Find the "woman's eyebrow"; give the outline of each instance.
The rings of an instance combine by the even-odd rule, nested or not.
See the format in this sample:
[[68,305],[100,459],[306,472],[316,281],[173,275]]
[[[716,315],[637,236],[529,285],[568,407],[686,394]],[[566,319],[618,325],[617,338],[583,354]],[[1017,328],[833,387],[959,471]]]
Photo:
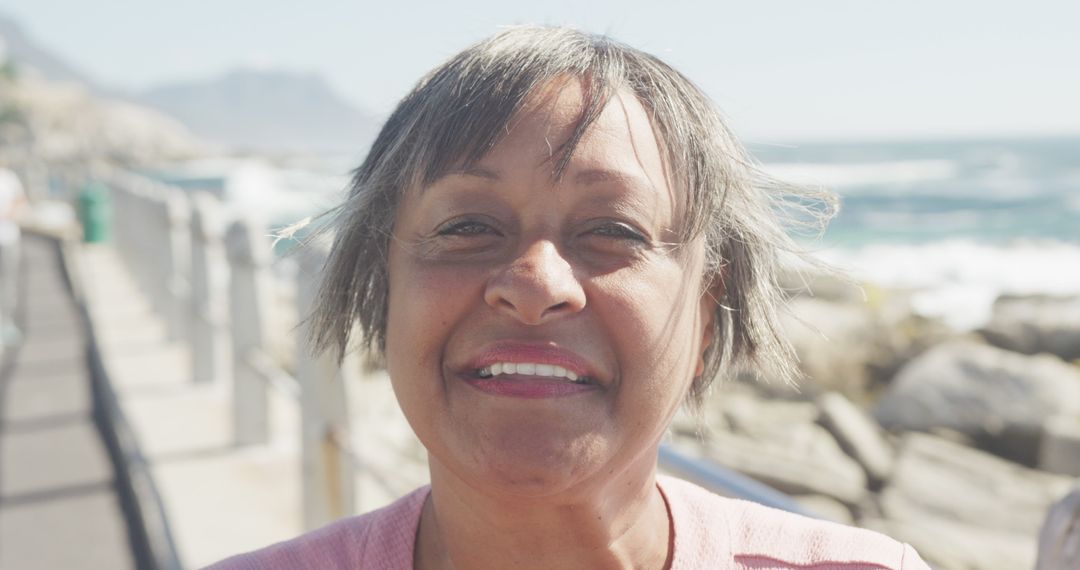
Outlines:
[[642,176],[621,171],[600,168],[584,169],[576,173],[573,178],[574,182],[580,185],[588,185],[596,183],[613,182],[626,186],[648,190],[655,190],[651,181]]
[[497,172],[486,168],[475,166],[455,168],[447,171],[434,180],[433,182],[423,187],[419,191],[420,196],[426,194],[429,189],[438,185],[439,182],[449,177],[471,177],[480,178],[489,181],[496,182],[501,180],[501,175]]

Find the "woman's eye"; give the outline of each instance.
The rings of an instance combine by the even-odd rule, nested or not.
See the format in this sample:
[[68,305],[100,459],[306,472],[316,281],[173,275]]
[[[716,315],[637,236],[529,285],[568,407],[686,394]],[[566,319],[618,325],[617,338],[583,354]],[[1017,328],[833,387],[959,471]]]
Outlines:
[[496,233],[492,227],[484,223],[472,220],[466,220],[449,224],[437,231],[437,235],[444,236],[468,236],[481,235],[489,233]]
[[646,242],[647,238],[644,234],[625,223],[611,222],[596,226],[590,233],[604,237],[619,239],[625,239],[642,242]]

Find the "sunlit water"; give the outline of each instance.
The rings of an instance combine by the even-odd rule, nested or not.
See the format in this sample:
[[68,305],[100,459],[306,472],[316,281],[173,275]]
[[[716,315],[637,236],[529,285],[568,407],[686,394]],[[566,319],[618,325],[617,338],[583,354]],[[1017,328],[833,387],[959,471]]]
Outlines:
[[1027,140],[978,140],[943,142],[811,144],[797,146],[757,146],[752,149],[770,173],[787,180],[824,185],[841,197],[841,210],[822,239],[814,247],[822,257],[853,272],[856,276],[881,285],[915,290],[914,305],[924,314],[941,316],[958,329],[970,329],[986,322],[993,300],[1002,293],[1080,295],[1080,139],[1031,139]]

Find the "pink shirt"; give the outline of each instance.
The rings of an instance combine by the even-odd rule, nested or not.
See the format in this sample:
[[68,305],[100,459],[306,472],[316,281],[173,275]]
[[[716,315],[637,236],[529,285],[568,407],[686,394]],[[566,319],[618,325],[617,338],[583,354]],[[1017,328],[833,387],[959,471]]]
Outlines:
[[[723,498],[692,484],[672,477],[659,476],[658,485],[667,502],[671,514],[675,536],[672,570],[766,570],[781,569],[846,570],[929,570],[912,547],[875,532],[799,516],[745,501]],[[369,569],[412,569],[414,544],[422,507],[431,487],[423,487],[380,510],[339,521],[291,540],[227,559],[208,568],[215,570]]]

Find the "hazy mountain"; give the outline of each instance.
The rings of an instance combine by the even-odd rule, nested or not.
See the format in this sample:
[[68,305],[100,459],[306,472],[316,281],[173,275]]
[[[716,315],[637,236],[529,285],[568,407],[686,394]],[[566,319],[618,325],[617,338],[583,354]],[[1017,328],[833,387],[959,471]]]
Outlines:
[[198,137],[240,150],[265,151],[337,151],[355,153],[365,150],[378,129],[378,122],[343,99],[318,74],[281,71],[238,70],[210,80],[167,84],[140,94],[125,94],[97,84],[74,66],[40,46],[27,36],[17,22],[0,14],[0,51],[20,69],[32,68],[47,81],[79,84],[95,96],[123,100],[157,110],[177,120]]
[[79,83],[95,94],[104,92],[95,82],[59,57],[51,53],[46,49],[38,45],[28,37],[17,22],[0,14],[0,41],[3,45],[3,51],[8,59],[16,64],[20,68],[32,68],[49,81]]
[[81,165],[104,162],[127,165],[186,158],[205,153],[205,145],[176,120],[154,110],[131,103],[97,85],[84,74],[30,39],[12,19],[0,16],[0,43],[3,47],[1,61],[14,63],[16,74],[0,76],[0,108],[4,111],[0,119],[0,148],[17,164],[29,157],[76,169]]
[[275,71],[238,70],[207,81],[177,83],[156,88],[142,94],[136,100],[176,117],[200,137],[236,148],[269,151],[337,151],[356,152],[369,144],[378,126],[374,119],[346,102],[318,74]]

